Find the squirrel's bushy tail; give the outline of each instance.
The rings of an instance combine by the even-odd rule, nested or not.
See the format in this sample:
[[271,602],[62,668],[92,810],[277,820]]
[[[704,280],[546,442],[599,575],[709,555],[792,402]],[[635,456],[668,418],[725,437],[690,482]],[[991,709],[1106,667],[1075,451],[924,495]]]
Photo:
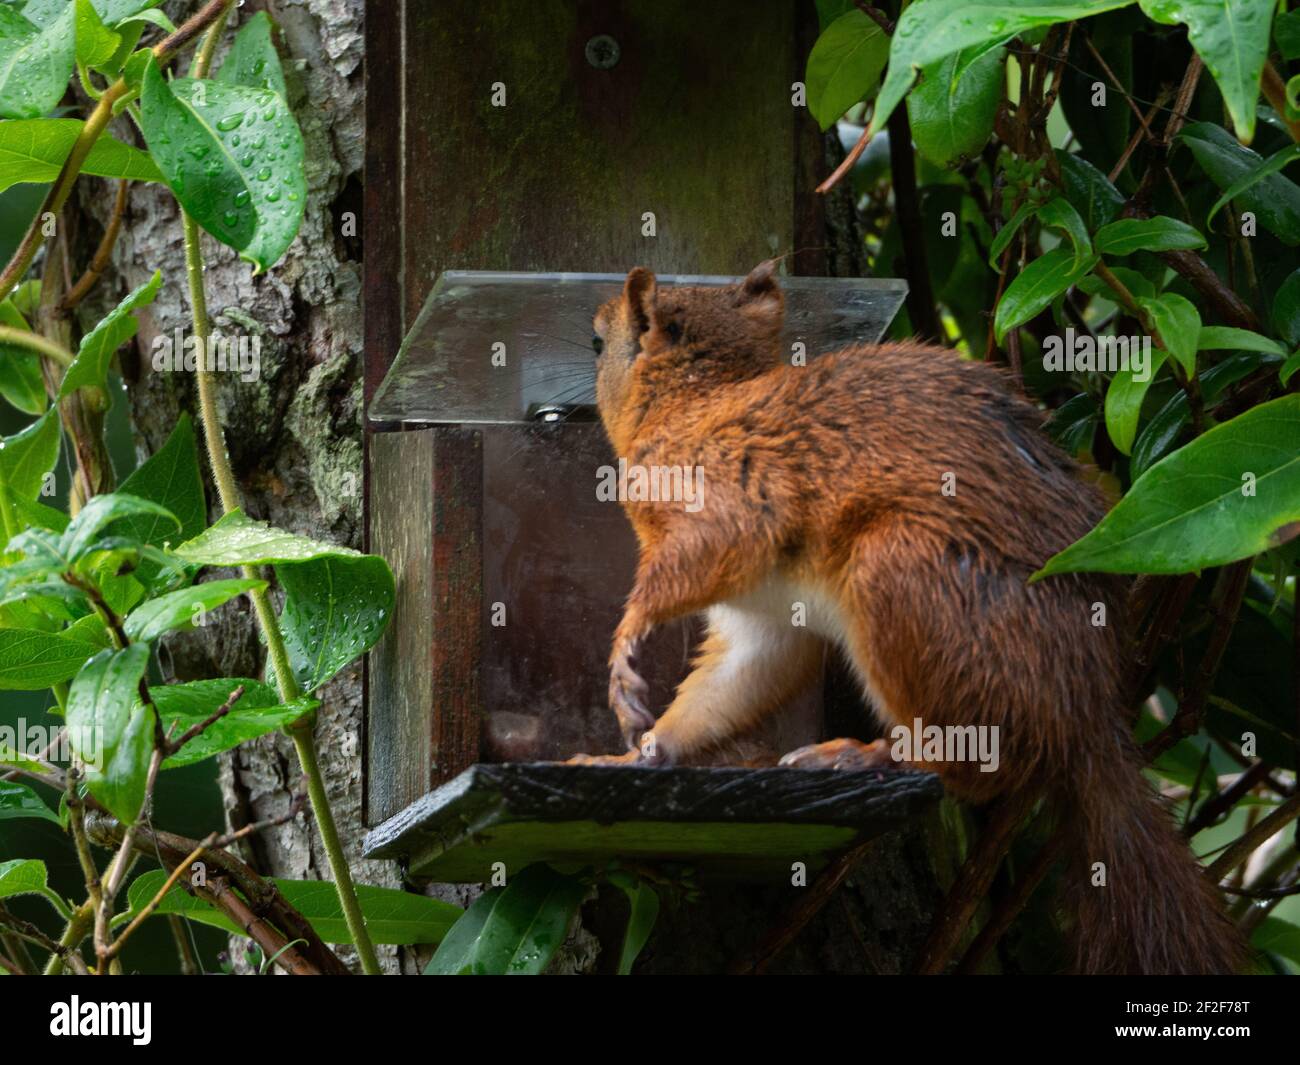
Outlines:
[[1074,919],[1075,972],[1090,973],[1177,974],[1229,974],[1242,971],[1248,956],[1244,940],[1224,911],[1218,892],[1199,866],[1167,810],[1142,775],[1139,756],[1128,736],[1114,728],[1111,742],[1094,742],[1086,752],[1074,752],[1081,762],[1068,775],[1068,793],[1062,796],[1072,840],[1065,900]]

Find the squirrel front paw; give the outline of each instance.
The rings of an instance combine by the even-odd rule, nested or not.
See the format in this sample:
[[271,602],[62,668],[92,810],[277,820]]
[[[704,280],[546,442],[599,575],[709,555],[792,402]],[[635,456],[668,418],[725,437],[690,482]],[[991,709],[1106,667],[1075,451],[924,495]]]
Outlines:
[[615,712],[624,741],[631,751],[635,751],[643,734],[654,727],[655,719],[643,702],[648,690],[648,685],[635,668],[635,644],[615,653],[612,659],[608,695],[610,708]]
[[633,765],[640,764],[641,760],[639,749],[633,749],[618,755],[600,755],[578,754],[571,757],[563,764],[588,766],[601,765]]

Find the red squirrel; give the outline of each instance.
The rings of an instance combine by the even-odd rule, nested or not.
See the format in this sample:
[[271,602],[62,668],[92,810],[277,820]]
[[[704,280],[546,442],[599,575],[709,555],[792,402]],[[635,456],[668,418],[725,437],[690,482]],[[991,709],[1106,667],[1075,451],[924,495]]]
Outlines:
[[[1045,790],[1072,826],[1069,909],[1076,917],[1074,969],[1085,972],[1214,973],[1239,971],[1246,951],[1218,898],[1141,772],[1142,763],[1124,716],[1120,627],[1127,585],[1116,577],[1080,573],[1027,583],[1043,562],[1090,530],[1105,512],[1104,497],[1042,432],[1040,411],[1013,391],[1005,370],[918,342],[851,347],[793,366],[780,349],[785,301],[769,261],[733,287],[657,287],[654,273],[639,267],[594,317],[598,411],[615,453],[631,467],[695,469],[702,477],[700,499],[624,502],[641,547],[635,581],[613,641],[609,697],[629,749],[620,756],[576,756],[578,763],[673,764],[725,743],[760,724],[816,676],[826,640],[842,648],[886,732],[893,726],[996,726],[1001,757],[993,773],[972,760],[909,763],[938,773],[949,793],[977,804],[1027,788]],[[693,669],[657,721],[646,706],[635,654],[654,627],[702,611],[708,628]],[[838,739],[789,753],[783,765],[876,769],[891,760],[888,742]],[[806,610],[806,625],[794,624],[796,604]]]

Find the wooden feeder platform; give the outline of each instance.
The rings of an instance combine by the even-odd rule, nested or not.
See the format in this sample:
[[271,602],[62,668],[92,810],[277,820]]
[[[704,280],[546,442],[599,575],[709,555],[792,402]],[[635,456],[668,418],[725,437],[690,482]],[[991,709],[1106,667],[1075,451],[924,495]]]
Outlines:
[[409,874],[447,883],[486,883],[498,861],[511,871],[542,860],[561,867],[603,866],[612,861],[689,867],[700,877],[755,881],[789,876],[791,863],[802,860],[812,872],[843,849],[897,828],[939,800],[943,789],[935,775],[919,772],[850,772],[780,768],[743,768],[580,766],[555,763],[475,764],[372,830],[364,841],[364,857],[402,861]]

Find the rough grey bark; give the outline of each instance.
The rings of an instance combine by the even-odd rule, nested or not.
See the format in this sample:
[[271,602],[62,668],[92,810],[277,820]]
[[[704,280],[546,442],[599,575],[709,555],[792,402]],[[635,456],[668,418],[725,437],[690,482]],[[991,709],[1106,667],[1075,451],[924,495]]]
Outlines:
[[[237,8],[235,25],[263,8],[280,27],[279,41],[290,97],[305,139],[309,195],[301,231],[281,262],[259,277],[231,251],[205,236],[206,292],[215,327],[230,335],[244,332],[261,339],[261,379],[246,384],[229,374],[220,383],[220,406],[229,448],[248,513],[291,530],[357,547],[361,544],[361,364],[360,247],[343,229],[345,211],[359,215],[364,126],[362,63],[363,0],[267,0]],[[149,361],[154,339],[189,323],[180,222],[173,197],[162,187],[137,185],[131,192],[128,215],[114,254],[114,270],[96,294],[104,304],[161,268],[165,284],[156,302],[142,314],[137,352],[122,359],[139,451],[143,456],[159,448],[182,411],[196,412],[196,395],[189,374],[153,372]],[[326,687],[316,729],[321,761],[341,835],[352,859],[358,858],[361,835],[361,684],[359,663]],[[246,745],[222,761],[221,786],[231,826],[274,816],[285,809],[300,777],[292,743],[281,735]],[[262,658],[251,613],[224,612],[197,636],[170,645],[170,668],[178,679],[218,675],[258,675]],[[248,858],[264,874],[298,878],[329,878],[328,866],[309,812],[250,841]],[[395,870],[387,863],[356,863],[353,874],[362,883],[395,884]],[[88,213],[102,218],[109,202],[102,182],[84,181],[81,196]],[[189,14],[193,3],[169,5],[175,18]],[[121,122],[116,135],[129,138],[135,132]]]

